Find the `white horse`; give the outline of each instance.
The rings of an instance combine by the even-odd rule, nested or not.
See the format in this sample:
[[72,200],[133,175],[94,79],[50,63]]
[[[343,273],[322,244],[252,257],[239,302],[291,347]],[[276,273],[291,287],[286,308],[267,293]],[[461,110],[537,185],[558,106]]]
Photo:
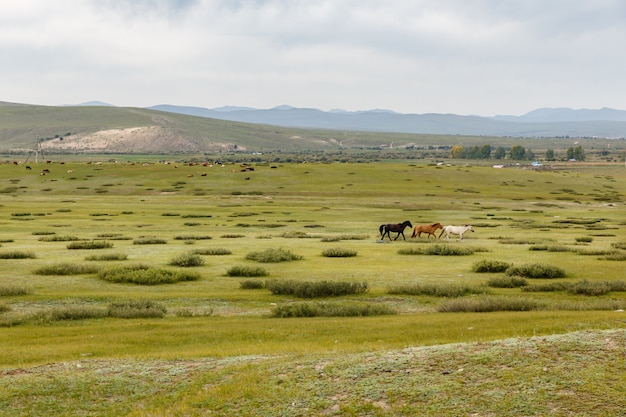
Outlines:
[[470,230],[468,231],[474,232],[473,226],[469,225],[458,226],[446,225],[448,226],[444,226],[438,238],[442,238],[441,237],[445,232],[445,239],[448,239],[450,234],[458,235],[460,239],[458,240],[463,240],[463,235],[466,231]]

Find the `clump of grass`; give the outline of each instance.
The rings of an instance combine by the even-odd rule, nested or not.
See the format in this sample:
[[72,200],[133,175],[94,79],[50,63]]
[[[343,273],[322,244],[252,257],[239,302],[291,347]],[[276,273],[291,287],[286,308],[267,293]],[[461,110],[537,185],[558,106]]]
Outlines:
[[474,250],[470,248],[465,247],[461,247],[453,245],[445,245],[436,244],[432,245],[427,245],[424,247],[417,248],[413,247],[409,248],[404,248],[397,251],[398,254],[403,255],[423,255],[446,256],[465,256],[473,254]]
[[533,245],[528,248],[529,251],[537,251],[558,252],[569,252],[572,250],[571,249],[561,245]]
[[169,264],[173,266],[186,267],[194,267],[203,266],[205,262],[203,258],[199,255],[192,253],[187,253],[185,254],[181,254],[172,259]]
[[44,266],[36,269],[33,273],[37,275],[72,275],[93,274],[99,272],[99,268],[95,266],[86,265],[70,263],[60,263],[52,265]]
[[272,280],[266,281],[265,286],[272,294],[279,295],[292,295],[301,298],[308,298],[331,297],[341,296],[353,294],[362,294],[369,291],[369,285],[365,282],[351,282],[329,281],[306,281],[284,280]]
[[271,312],[271,317],[282,318],[305,317],[348,317],[367,316],[390,315],[398,314],[397,312],[384,304],[368,304],[362,303],[356,304],[321,302],[298,302],[296,303],[291,303],[274,307]]
[[128,255],[121,253],[109,253],[111,254],[90,255],[86,257],[85,256],[85,260],[90,261],[122,261],[127,259]]
[[252,279],[248,280],[240,281],[240,288],[243,289],[261,289],[265,288],[265,282],[261,280],[257,280]]
[[533,279],[540,279],[542,278],[547,279],[562,278],[566,276],[566,274],[564,270],[556,266],[540,264],[536,263],[537,264],[529,264],[518,266],[512,266],[506,270],[506,275],[511,276],[520,276]]
[[212,237],[207,235],[200,236],[196,235],[181,235],[173,237],[176,240],[208,240],[212,239]]
[[149,300],[130,300],[128,301],[116,302],[109,305],[107,313],[109,317],[122,318],[162,318],[167,313],[167,309],[159,303]]
[[487,260],[482,260],[473,264],[472,271],[478,273],[494,273],[503,272],[507,270],[512,264],[505,262],[501,261]]
[[472,294],[484,294],[489,292],[488,288],[483,286],[479,287],[472,287],[467,285],[443,283],[444,284],[428,283],[415,283],[411,284],[398,285],[389,287],[387,291],[390,294],[417,295],[425,295],[439,297],[459,297]]
[[626,242],[615,242],[617,243],[612,243],[611,246],[616,249],[626,250]]
[[232,277],[261,277],[268,276],[269,272],[263,268],[259,267],[239,266],[233,266],[227,270],[226,275]]
[[10,251],[0,252],[0,259],[36,259],[36,256],[34,252],[26,251],[20,251],[16,250],[14,251]]
[[10,311],[11,311],[11,306],[8,304],[4,302],[0,302],[0,313],[4,313]]
[[56,232],[49,231],[36,231],[31,234],[35,236],[39,236],[54,235],[55,233]]
[[67,306],[61,306],[52,308],[52,309],[41,311],[32,316],[33,321],[47,323],[55,322],[59,321],[80,320],[102,318],[107,316],[107,311],[101,308],[91,306],[79,305],[69,305]]
[[255,261],[263,263],[277,263],[282,262],[300,260],[304,258],[299,255],[295,254],[290,251],[279,248],[271,248],[263,251],[252,252],[246,255],[246,259]]
[[194,281],[200,279],[199,275],[185,272],[154,268],[139,264],[118,268],[101,271],[98,276],[105,281],[116,283],[131,283],[141,285],[153,285],[168,284],[185,281]]
[[4,286],[0,286],[0,296],[7,296],[5,297],[14,296],[18,296],[27,295],[31,293],[31,290],[27,289],[28,288],[12,285],[2,285]]
[[583,280],[570,284],[567,289],[571,294],[587,295],[594,296],[603,295],[613,291],[621,292],[626,291],[626,281],[621,280],[609,281],[594,281]]
[[328,257],[338,257],[342,258],[347,257],[353,257],[357,256],[357,251],[352,250],[348,249],[338,248],[329,248],[331,249],[324,250],[322,253],[323,256]]
[[620,261],[626,261],[626,253],[617,253],[609,255],[608,255],[603,258],[607,260]]
[[65,247],[72,250],[81,249],[86,249],[90,250],[95,249],[100,249],[113,248],[113,243],[106,241],[78,241],[70,243]]
[[576,242],[581,243],[591,243],[593,240],[593,238],[589,236],[583,236],[581,237],[576,237],[575,240]]
[[44,242],[53,242],[72,241],[78,241],[79,239],[78,237],[74,236],[68,236],[70,235],[63,236],[54,235],[50,236],[45,236],[38,239],[39,241]]
[[133,244],[138,245],[163,244],[167,244],[167,240],[162,238],[158,238],[153,236],[143,236],[133,240]]
[[224,248],[203,248],[201,249],[197,249],[193,250],[193,253],[200,255],[213,255],[217,256],[222,255],[228,255],[232,254],[232,251],[228,249]]
[[437,306],[437,312],[485,312],[508,311],[530,311],[542,309],[546,306],[536,300],[518,297],[490,296],[481,296],[483,297],[469,298],[465,297],[446,300]]
[[552,283],[540,284],[535,284],[526,286],[522,288],[522,291],[529,292],[547,292],[564,291],[569,287],[569,283],[561,282],[550,282]]
[[504,277],[495,277],[488,280],[487,285],[494,288],[518,288],[527,286],[529,284],[525,278],[513,276],[506,276]]

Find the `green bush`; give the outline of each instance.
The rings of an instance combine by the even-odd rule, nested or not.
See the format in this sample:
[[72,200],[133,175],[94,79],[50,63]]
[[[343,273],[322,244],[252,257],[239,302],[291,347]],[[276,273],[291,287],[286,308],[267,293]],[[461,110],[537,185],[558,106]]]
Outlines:
[[222,248],[204,248],[200,249],[196,249],[192,252],[199,255],[228,255],[232,254],[232,251],[228,249]]
[[131,301],[126,301],[111,303],[108,308],[108,316],[118,318],[162,318],[167,312],[166,308],[162,305],[153,301],[147,300],[129,300]]
[[31,293],[31,291],[25,287],[21,287],[12,285],[4,285],[0,286],[0,296],[16,296],[27,295]]
[[464,256],[473,254],[474,250],[470,248],[466,247],[462,247],[454,245],[445,245],[436,244],[432,245],[425,245],[425,247],[415,248],[404,248],[397,251],[398,254],[403,255],[424,255],[447,256]]
[[51,265],[41,267],[32,272],[37,275],[74,275],[89,274],[93,274],[98,272],[100,268],[93,266],[77,264],[67,263],[61,263],[57,264]]
[[482,273],[492,273],[503,272],[507,270],[512,264],[506,262],[500,261],[486,260],[482,260],[473,264],[472,269],[473,272]]
[[194,281],[199,279],[200,275],[184,272],[153,268],[143,265],[134,265],[106,270],[99,273],[99,278],[114,283],[131,283],[141,285],[152,285],[167,284],[185,281]]
[[265,283],[261,280],[245,280],[240,282],[240,288],[243,289],[261,289],[265,288]]
[[570,284],[563,282],[551,282],[553,283],[541,284],[535,284],[526,286],[522,288],[522,291],[529,292],[551,292],[562,291],[567,290]]
[[507,311],[529,311],[538,310],[544,308],[543,304],[536,300],[518,297],[490,296],[484,296],[482,297],[472,298],[462,297],[443,301],[437,308],[437,312],[484,312]]
[[506,275],[511,276],[520,276],[533,279],[539,279],[543,278],[547,279],[562,278],[566,276],[565,271],[562,269],[551,265],[535,264],[528,264],[520,266],[513,266],[506,270]]
[[270,280],[265,283],[266,288],[275,295],[292,295],[301,298],[332,297],[353,294],[361,294],[369,291],[369,285],[365,282],[358,283],[350,282],[320,281],[319,282],[307,281],[283,280]]
[[34,252],[24,251],[9,251],[5,252],[0,252],[0,259],[35,259],[36,257],[35,253]]
[[118,253],[110,253],[112,254],[91,255],[86,257],[85,260],[90,261],[121,261],[126,260],[128,256],[126,254]]
[[68,244],[66,249],[101,249],[112,248],[113,244],[109,242],[105,241],[77,241]]
[[430,283],[414,283],[412,284],[407,284],[394,286],[388,288],[388,293],[391,294],[416,295],[423,295],[439,297],[459,297],[472,294],[484,294],[490,291],[485,287],[471,287],[467,285],[454,284],[444,283],[440,284]]
[[294,254],[290,251],[279,248],[277,249],[268,249],[264,251],[252,252],[247,255],[245,259],[257,261],[263,263],[275,263],[282,262],[300,260],[304,258],[299,255]]
[[234,266],[227,270],[226,274],[231,277],[264,277],[269,275],[269,272],[263,268],[259,267],[239,266]]
[[523,278],[514,276],[507,276],[503,277],[495,277],[488,280],[487,284],[489,287],[500,288],[515,288],[524,287],[528,285],[527,279]]
[[274,307],[271,312],[271,317],[281,318],[304,317],[348,317],[367,316],[390,315],[398,314],[397,312],[384,304],[369,304],[361,303],[357,304],[318,302],[299,302],[297,303],[291,303]]
[[353,257],[357,256],[357,252],[353,250],[338,248],[330,248],[332,249],[323,250],[322,255],[326,257]]
[[182,254],[177,256],[171,260],[169,264],[173,266],[184,267],[194,267],[203,266],[205,262],[203,258],[199,255],[192,253],[188,253],[186,254]]
[[144,236],[133,240],[133,244],[138,245],[142,245],[161,244],[166,244],[168,240],[164,239],[155,237],[146,236]]
[[594,296],[603,295],[613,291],[626,291],[626,281],[619,280],[615,281],[592,281],[582,280],[568,285],[567,291],[573,294]]

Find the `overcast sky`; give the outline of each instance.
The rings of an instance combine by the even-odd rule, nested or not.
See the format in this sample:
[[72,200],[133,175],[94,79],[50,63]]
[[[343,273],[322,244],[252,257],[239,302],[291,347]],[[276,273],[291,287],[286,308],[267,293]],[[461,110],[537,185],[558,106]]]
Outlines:
[[339,108],[347,110],[388,109],[403,113],[450,113],[489,116],[500,114],[520,115],[540,107],[611,108],[626,109],[626,0],[62,0],[0,0],[0,101],[48,105],[75,104],[95,100],[122,106],[148,107],[159,103],[213,108],[227,105],[269,108],[283,104],[327,110]]

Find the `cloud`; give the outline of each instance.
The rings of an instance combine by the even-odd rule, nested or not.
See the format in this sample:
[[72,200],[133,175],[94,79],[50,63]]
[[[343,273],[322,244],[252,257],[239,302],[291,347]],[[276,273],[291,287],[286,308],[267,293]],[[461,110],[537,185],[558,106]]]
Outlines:
[[360,109],[388,108],[404,112],[453,112],[463,114],[521,113],[543,106],[596,107],[620,107],[625,83],[622,76],[626,62],[619,48],[626,39],[626,5],[620,1],[474,0],[415,1],[391,0],[133,0],[67,0],[62,2],[23,0],[0,3],[0,53],[7,58],[0,65],[0,100],[52,104],[100,100],[128,106],[146,106],[162,103],[204,106],[241,105],[268,107],[284,103],[304,107]]

